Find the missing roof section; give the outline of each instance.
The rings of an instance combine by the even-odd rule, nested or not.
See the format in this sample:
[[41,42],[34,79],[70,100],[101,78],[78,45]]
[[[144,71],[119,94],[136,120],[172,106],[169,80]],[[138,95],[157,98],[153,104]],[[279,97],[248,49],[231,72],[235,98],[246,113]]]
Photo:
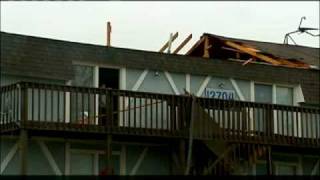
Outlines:
[[264,42],[232,38],[226,37],[210,34],[204,33],[201,37],[199,41],[185,54],[189,56],[204,57],[215,59],[229,59],[237,60],[245,65],[251,63],[259,63],[272,65],[277,66],[283,66],[292,68],[315,69],[319,69],[319,64],[320,54],[319,48],[315,48],[303,46],[294,45],[280,44],[268,42]]

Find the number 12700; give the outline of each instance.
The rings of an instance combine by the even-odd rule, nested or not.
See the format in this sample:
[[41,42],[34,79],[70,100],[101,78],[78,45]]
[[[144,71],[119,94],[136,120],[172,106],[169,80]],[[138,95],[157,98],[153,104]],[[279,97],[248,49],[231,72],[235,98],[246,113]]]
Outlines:
[[206,88],[205,91],[205,96],[207,97],[221,99],[233,100],[234,98],[234,93],[235,95],[234,91],[230,90],[226,90],[214,89]]

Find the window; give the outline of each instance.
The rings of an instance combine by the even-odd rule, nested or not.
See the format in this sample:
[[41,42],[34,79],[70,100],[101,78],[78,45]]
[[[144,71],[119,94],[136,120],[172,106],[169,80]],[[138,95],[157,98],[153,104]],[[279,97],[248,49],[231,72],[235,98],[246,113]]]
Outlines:
[[[274,91],[272,85],[270,85],[255,83],[254,86],[254,100],[255,102],[264,103],[270,103],[286,105],[292,105],[294,104],[293,99],[293,89],[292,87],[288,87],[276,85],[273,86],[275,86]],[[275,95],[275,99],[273,102],[273,95]]]
[[293,105],[293,88],[287,87],[277,86],[276,89],[276,104],[289,105]]
[[272,103],[272,86],[270,85],[259,84],[255,84],[255,102],[266,103]]
[[[86,122],[93,123],[94,118],[92,117],[94,106],[94,100],[95,96],[93,94],[89,95],[86,93],[79,93],[71,92],[71,122],[81,123]],[[71,85],[73,86],[90,87],[94,87],[94,66],[78,65],[73,65],[74,75],[73,80],[72,78]]]
[[[264,103],[272,103],[272,86],[270,85],[259,84],[255,84],[255,102]],[[259,131],[260,132],[266,132],[267,129],[266,124],[266,116],[268,112],[263,108],[255,108],[254,111],[254,120],[255,118],[254,124],[255,130]]]
[[72,80],[72,85],[75,86],[80,86],[93,87],[94,85],[94,68],[93,66],[79,65],[73,65],[74,76]]

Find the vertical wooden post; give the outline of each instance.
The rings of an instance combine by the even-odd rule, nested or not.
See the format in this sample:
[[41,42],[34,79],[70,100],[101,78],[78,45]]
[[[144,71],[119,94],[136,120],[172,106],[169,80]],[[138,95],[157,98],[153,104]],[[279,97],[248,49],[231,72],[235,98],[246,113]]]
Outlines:
[[107,140],[106,155],[106,164],[108,172],[108,175],[113,175],[113,171],[111,159],[112,153],[112,148],[111,144],[112,140],[112,136],[109,134],[108,133],[107,138],[106,142]]
[[181,139],[179,145],[179,153],[180,157],[179,155],[180,161],[180,169],[181,175],[183,175],[185,170],[186,164],[186,158],[185,149],[186,151],[185,144],[185,140],[183,139]]
[[20,134],[19,145],[20,163],[20,175],[27,175],[27,158],[28,142],[28,137],[27,130],[23,129],[21,129]]
[[109,46],[110,48],[111,44],[111,30],[112,32],[111,28],[111,24],[108,20],[107,25],[107,46]]
[[113,95],[111,90],[109,89],[107,90],[106,91],[106,118],[105,118],[107,122],[106,123],[106,128],[109,133],[113,126],[114,117],[113,119]]
[[27,124],[28,116],[28,92],[27,85],[26,83],[22,83],[21,86],[21,105],[20,103],[21,120],[20,125],[21,123],[21,128],[25,128],[26,124]]
[[267,164],[267,171],[268,175],[273,175],[272,156],[271,150],[271,146],[268,146],[267,149],[267,160],[266,158]]
[[210,57],[209,50],[209,38],[207,37],[205,37],[204,44],[204,52],[203,57],[205,58],[209,58]]
[[70,175],[70,142],[66,141],[65,146],[65,171],[64,175]]
[[171,48],[173,39],[173,35],[171,32],[170,35],[168,43],[168,48],[167,53],[170,54],[171,52]]
[[26,128],[28,117],[28,93],[27,84],[22,82],[21,87],[21,123],[21,127],[19,141],[19,145],[20,165],[20,175],[27,175],[27,152],[28,146],[27,148],[28,142],[28,136]]

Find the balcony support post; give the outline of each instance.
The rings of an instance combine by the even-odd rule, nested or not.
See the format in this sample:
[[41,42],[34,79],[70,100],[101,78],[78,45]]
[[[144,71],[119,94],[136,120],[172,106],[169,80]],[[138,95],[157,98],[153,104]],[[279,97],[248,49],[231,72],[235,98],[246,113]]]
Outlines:
[[272,158],[271,146],[268,146],[267,149],[267,154],[266,152],[267,157],[266,162],[267,160],[267,174],[269,175],[273,175],[273,168],[272,163],[273,165]]
[[185,151],[186,153],[186,147],[185,149],[186,144],[185,139],[181,139],[179,143],[179,153],[180,157],[179,155],[180,161],[180,171],[181,175],[184,174],[186,166],[186,156]]
[[111,146],[112,139],[112,135],[110,134],[107,135],[106,144],[106,165],[105,169],[101,172],[100,171],[100,175],[114,175],[114,171],[113,166],[111,161],[112,151],[112,144]]
[[23,129],[21,129],[20,134],[19,143],[19,147],[20,169],[20,175],[27,175],[27,160],[28,144],[28,135],[27,130]]

